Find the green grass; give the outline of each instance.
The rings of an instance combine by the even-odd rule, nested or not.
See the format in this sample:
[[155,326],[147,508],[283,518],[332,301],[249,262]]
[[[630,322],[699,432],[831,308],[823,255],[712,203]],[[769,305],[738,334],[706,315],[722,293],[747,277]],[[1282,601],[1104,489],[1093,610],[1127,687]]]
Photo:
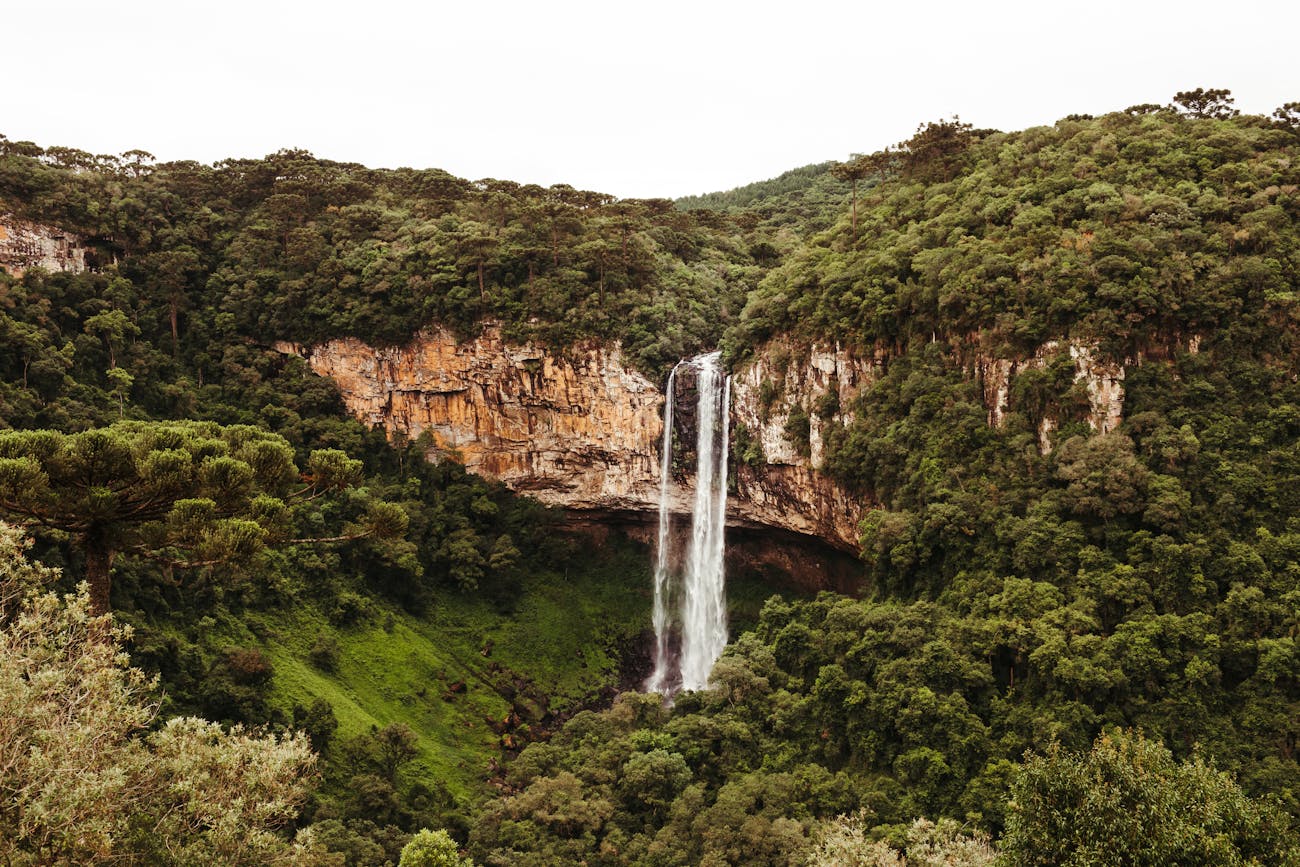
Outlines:
[[[307,705],[319,697],[329,701],[339,722],[336,741],[399,721],[410,726],[419,737],[415,775],[441,781],[455,797],[474,800],[487,777],[489,760],[499,754],[500,737],[491,726],[517,708],[522,718],[538,718],[545,709],[562,713],[595,697],[602,689],[617,682],[620,649],[649,623],[650,576],[647,556],[639,546],[617,541],[602,549],[588,551],[563,574],[541,573],[528,577],[511,613],[501,613],[480,597],[447,590],[420,618],[376,600],[374,617],[355,627],[337,627],[316,609],[308,607],[260,613],[252,633],[237,643],[260,647],[275,667],[272,702],[289,715],[294,704]],[[323,636],[332,636],[339,646],[338,662],[333,672],[320,671],[309,659],[310,648]],[[525,685],[513,702],[502,697],[498,686],[511,693],[519,682]]]

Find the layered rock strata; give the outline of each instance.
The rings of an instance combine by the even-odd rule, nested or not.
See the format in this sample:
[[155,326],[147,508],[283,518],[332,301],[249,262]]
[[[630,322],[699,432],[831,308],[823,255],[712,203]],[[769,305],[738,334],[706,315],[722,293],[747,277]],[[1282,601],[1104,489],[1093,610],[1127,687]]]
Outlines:
[[[385,428],[392,438],[425,439],[431,458],[458,460],[471,470],[589,519],[636,524],[657,512],[663,403],[662,387],[630,368],[616,345],[582,344],[560,352],[504,342],[499,326],[488,324],[476,339],[460,340],[444,329],[425,330],[404,347],[375,348],[352,338],[307,348],[281,343],[276,348],[304,356],[314,371],[336,380],[349,411],[364,422]],[[733,374],[731,415],[736,486],[728,502],[728,526],[748,530],[771,528],[824,542],[843,552],[856,552],[858,524],[871,502],[846,490],[822,472],[829,432],[850,422],[855,399],[878,377],[888,359],[860,356],[839,345],[805,344],[778,337],[762,347]],[[974,372],[981,382],[991,425],[1001,423],[1007,411],[1012,380],[1020,372],[1043,367],[1066,351],[1089,400],[1088,421],[1100,433],[1118,426],[1123,408],[1124,366],[1099,360],[1095,347],[1083,343],[1048,344],[1029,359],[977,359]],[[680,376],[675,427],[691,424],[690,377]],[[680,485],[671,510],[680,515],[690,514],[690,485]],[[676,455],[675,474],[685,482],[693,464],[686,455]],[[1044,449],[1054,420],[1048,416],[1039,431]],[[677,449],[694,440],[687,430],[676,430]]]
[[[403,347],[376,348],[350,338],[308,348],[282,343],[276,349],[304,356],[314,371],[337,382],[348,410],[363,422],[386,429],[391,437],[425,438],[431,458],[459,460],[469,469],[554,506],[587,513],[652,513],[657,511],[663,399],[662,389],[624,363],[619,348],[586,343],[560,353],[505,343],[497,326],[487,325],[475,340],[460,341],[443,329],[427,330]],[[761,355],[751,364],[760,372],[738,375],[733,388],[733,419],[749,421],[771,450],[768,466],[742,467],[728,505],[728,525],[749,528],[772,527],[819,538],[845,551],[856,550],[856,524],[862,508],[813,467],[809,459],[780,446],[781,407],[759,420],[757,384],[770,365]],[[821,370],[801,382],[790,368],[790,407],[798,398],[797,389],[809,388],[810,401],[822,393],[826,380]],[[671,510],[685,516],[691,509],[690,489],[680,486]],[[853,383],[857,374],[845,371],[844,382]]]
[[20,277],[29,269],[38,267],[51,272],[80,272],[86,270],[86,247],[79,237],[59,229],[18,219],[0,211],[0,268],[15,277]]

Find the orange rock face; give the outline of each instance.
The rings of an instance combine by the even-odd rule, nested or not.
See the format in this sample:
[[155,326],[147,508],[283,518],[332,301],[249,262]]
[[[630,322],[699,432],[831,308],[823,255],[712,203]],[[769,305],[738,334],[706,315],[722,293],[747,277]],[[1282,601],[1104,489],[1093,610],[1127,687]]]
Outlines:
[[86,251],[81,240],[76,236],[53,227],[21,220],[0,211],[0,268],[16,277],[20,277],[29,268],[38,267],[50,272],[70,271],[77,272],[86,270]]
[[[336,381],[350,412],[362,421],[410,439],[429,434],[431,458],[458,460],[471,470],[552,505],[585,512],[654,513],[658,508],[663,389],[623,363],[619,347],[585,344],[557,353],[530,345],[505,344],[497,327],[489,324],[475,340],[460,341],[443,329],[426,330],[403,348],[375,348],[353,339],[334,341],[307,350],[283,343],[277,349],[306,356],[313,370]],[[728,508],[728,523],[738,527],[774,527],[819,538],[845,551],[854,551],[861,506],[815,469],[808,459],[781,451],[767,467],[741,467]],[[732,419],[755,418],[757,393],[741,373],[735,380]],[[672,511],[685,515],[691,509],[691,493],[687,485],[674,487]],[[764,435],[770,438],[784,416],[774,417]]]
[[430,457],[461,461],[467,468],[553,505],[582,509],[643,510],[657,495],[657,443],[662,431],[660,389],[622,363],[620,350],[593,345],[575,347],[561,356],[530,346],[513,346],[503,343],[498,326],[487,326],[479,338],[461,343],[444,329],[426,331],[402,348],[373,348],[352,338],[315,346],[306,356],[313,370],[336,381],[350,412],[361,420],[414,440],[426,432],[431,438]]
[[[335,379],[351,412],[361,420],[410,439],[429,434],[431,458],[458,460],[471,470],[548,503],[599,519],[617,516],[650,522],[658,507],[663,388],[624,364],[619,347],[588,343],[561,352],[503,342],[498,326],[487,324],[478,338],[461,342],[445,329],[426,330],[402,348],[375,348],[348,338],[307,349],[285,344],[277,348],[306,356],[315,372]],[[759,349],[733,374],[731,412],[732,452],[737,458],[748,443],[751,461],[736,461],[735,487],[728,501],[728,525],[751,530],[773,528],[820,540],[844,552],[857,553],[859,522],[873,503],[844,489],[821,471],[828,433],[851,422],[853,401],[878,378],[884,359],[859,356],[837,345],[806,344],[778,337]],[[1087,419],[1101,434],[1115,428],[1122,417],[1124,366],[1097,360],[1090,345],[1069,344],[1077,379],[1087,386],[1091,409]],[[977,358],[972,372],[982,383],[990,424],[999,425],[1005,413],[1010,380],[1020,370],[1041,366],[1058,345],[1052,342],[1028,360]],[[680,516],[690,513],[692,487],[689,475],[674,480],[671,509]],[[1041,432],[1046,449],[1053,419],[1048,418]]]

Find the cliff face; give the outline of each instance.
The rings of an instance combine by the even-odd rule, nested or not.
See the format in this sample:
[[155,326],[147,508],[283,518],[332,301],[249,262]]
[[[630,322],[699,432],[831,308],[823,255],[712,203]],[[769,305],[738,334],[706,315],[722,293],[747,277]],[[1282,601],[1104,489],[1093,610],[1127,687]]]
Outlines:
[[[982,386],[984,401],[989,413],[989,425],[1001,425],[1009,406],[1010,386],[1015,376],[1022,372],[1045,368],[1054,356],[1066,351],[1074,369],[1074,382],[1082,385],[1087,394],[1088,408],[1085,418],[1091,428],[1099,433],[1108,433],[1116,428],[1122,420],[1124,397],[1125,366],[1112,361],[1100,360],[1095,345],[1074,341],[1062,345],[1059,341],[1048,341],[1032,356],[1022,359],[981,357],[976,359],[975,372]],[[1058,420],[1050,414],[1039,420],[1039,448],[1044,454],[1051,450],[1050,434],[1058,426]]]
[[[470,469],[551,504],[578,512],[651,517],[658,509],[663,397],[661,387],[625,365],[618,348],[588,344],[559,353],[504,343],[497,327],[488,325],[477,339],[460,342],[449,332],[434,328],[401,348],[374,348],[351,338],[309,348],[279,343],[280,351],[303,355],[316,373],[334,378],[351,413],[365,422],[412,440],[427,433],[431,458],[454,457]],[[844,355],[815,348],[812,360],[788,357],[783,363],[785,394],[776,405],[760,411],[762,384],[775,363],[770,356],[794,351],[774,344],[737,376],[733,386],[732,425],[747,424],[764,442],[768,466],[741,466],[728,507],[728,523],[737,528],[774,528],[819,539],[845,551],[856,551],[856,526],[862,506],[812,467],[822,448],[805,457],[786,444],[782,427],[795,404],[817,400],[832,385],[849,396],[861,382],[865,371]],[[686,515],[691,509],[690,490],[674,485],[672,511]]]
[[[660,389],[624,364],[619,349],[587,344],[556,355],[532,346],[511,346],[502,341],[499,328],[489,325],[477,339],[459,343],[449,331],[428,330],[402,348],[376,349],[354,339],[334,341],[303,352],[314,371],[337,381],[349,411],[361,420],[410,439],[429,434],[431,458],[455,457],[469,469],[551,504],[579,510],[645,510],[657,503],[659,442],[662,432]],[[282,351],[302,352],[298,347],[279,345]]]
[[77,236],[52,227],[20,220],[0,211],[0,268],[18,278],[27,270],[36,266],[51,272],[67,271],[78,272],[86,270],[86,248]]
[[766,344],[736,372],[733,382],[733,436],[741,461],[737,474],[737,498],[745,504],[746,517],[756,522],[818,537],[845,551],[857,552],[858,524],[869,503],[845,490],[816,469],[824,464],[826,435],[832,426],[844,425],[852,418],[847,409],[859,392],[873,381],[879,369],[879,360],[858,358],[837,345],[801,345],[779,338]]
[[[430,457],[459,459],[469,469],[572,512],[579,520],[620,521],[645,533],[658,509],[663,400],[662,388],[625,364],[618,347],[584,344],[559,353],[531,345],[508,345],[495,325],[487,325],[476,339],[461,342],[444,329],[426,330],[402,348],[374,348],[351,338],[309,348],[280,343],[279,350],[304,355],[315,372],[335,379],[351,414],[408,440],[427,435]],[[816,539],[846,553],[857,552],[857,526],[871,502],[845,490],[821,472],[828,431],[849,422],[854,399],[877,378],[887,358],[858,356],[837,345],[801,344],[779,337],[761,348],[734,373],[732,388],[731,425],[736,487],[728,502],[728,525],[739,530],[781,531],[786,539]],[[1100,433],[1110,431],[1121,421],[1124,367],[1100,361],[1090,345],[1049,343],[1026,360],[977,358],[973,373],[981,382],[991,425],[999,424],[1006,414],[1014,376],[1068,355],[1075,380],[1087,394],[1087,419]],[[694,439],[679,426],[692,415],[689,377],[678,377],[676,439],[680,445]],[[673,485],[672,511],[685,516],[691,510],[690,485]],[[1039,430],[1045,450],[1055,422],[1049,413]],[[690,460],[677,460],[676,481],[689,481]]]

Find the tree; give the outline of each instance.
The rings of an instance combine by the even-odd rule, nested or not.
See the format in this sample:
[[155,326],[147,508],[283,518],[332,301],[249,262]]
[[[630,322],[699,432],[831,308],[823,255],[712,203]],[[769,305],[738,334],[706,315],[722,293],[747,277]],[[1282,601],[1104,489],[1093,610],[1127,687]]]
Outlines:
[[967,151],[975,141],[975,134],[970,124],[962,122],[955,116],[950,120],[923,123],[912,138],[899,144],[902,173],[905,177],[928,183],[953,180],[961,171],[966,162]]
[[806,862],[807,867],[839,867],[851,864],[866,867],[993,867],[997,856],[986,835],[979,833],[968,835],[961,833],[961,827],[952,819],[941,819],[937,824],[924,818],[917,818],[907,830],[905,855],[881,840],[871,841],[867,825],[870,813],[865,810],[851,816],[845,815],[823,824],[815,846]]
[[474,861],[460,855],[459,848],[446,831],[441,829],[435,831],[424,829],[415,834],[402,850],[399,867],[474,867]]
[[862,155],[855,155],[853,159],[843,163],[838,163],[831,168],[831,172],[837,179],[851,181],[851,221],[853,242],[856,243],[858,235],[857,200],[858,182],[871,174],[877,167],[871,157]]
[[1162,744],[1147,740],[1139,733],[1118,731],[1099,737],[1088,754],[1077,754],[1054,748],[1043,756],[1031,756],[1013,781],[1007,830],[1000,843],[1009,865],[1056,865],[1123,864],[1135,867],[1177,864],[1182,865],[1292,864],[1300,862],[1300,849],[1283,812],[1270,801],[1248,798],[1233,779],[1198,757],[1179,764]]
[[166,299],[171,336],[172,354],[176,356],[179,346],[179,317],[189,287],[201,271],[200,255],[191,247],[185,246],[149,254],[142,264],[150,287]]
[[114,624],[110,615],[93,616],[85,584],[66,598],[41,589],[58,575],[24,560],[22,534],[0,522],[0,862],[8,864],[192,864],[201,862],[226,864],[311,863],[314,850],[307,835],[293,845],[280,833],[290,826],[314,782],[315,757],[304,734],[262,735],[237,727],[227,732],[211,722],[192,718],[172,719],[158,731],[147,733],[157,710],[152,684],[139,669],[129,667],[123,645],[131,630]]
[[108,356],[109,368],[117,368],[116,347],[128,338],[139,337],[140,329],[120,310],[115,308],[86,319],[83,327],[87,334],[99,336],[103,342]]
[[119,554],[143,556],[179,568],[246,563],[267,545],[339,542],[371,536],[392,537],[405,531],[406,515],[397,505],[372,501],[366,514],[334,536],[293,535],[294,507],[306,508],[320,497],[358,484],[362,465],[339,450],[314,450],[301,477],[294,464],[292,448],[281,436],[250,426],[222,426],[208,422],[127,422],[74,434],[51,431],[8,431],[0,433],[0,512],[36,526],[70,533],[84,556],[93,609],[98,615],[110,610],[111,566]]
[[486,277],[485,272],[499,246],[499,240],[487,225],[477,221],[469,220],[460,225],[456,237],[460,265],[475,270],[481,302],[486,306],[487,302]]
[[1172,100],[1187,113],[1193,117],[1205,119],[1225,119],[1239,115],[1239,111],[1232,107],[1234,100],[1229,89],[1208,89],[1198,88],[1191,91],[1178,92]]
[[1273,116],[1282,126],[1292,129],[1300,128],[1300,101],[1292,101],[1284,104],[1274,111]]

